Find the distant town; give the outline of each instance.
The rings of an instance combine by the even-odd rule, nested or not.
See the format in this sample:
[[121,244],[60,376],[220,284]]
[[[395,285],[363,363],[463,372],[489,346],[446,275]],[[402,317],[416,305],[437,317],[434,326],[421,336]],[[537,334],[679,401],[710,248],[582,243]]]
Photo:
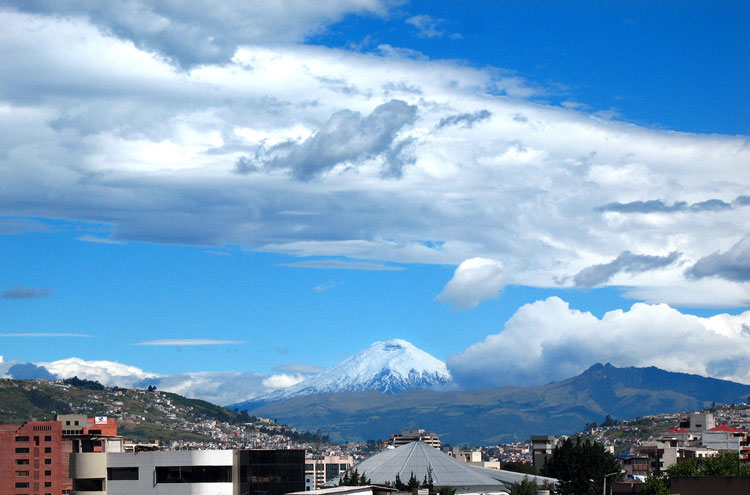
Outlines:
[[[403,428],[382,439],[337,444],[330,442],[322,428],[316,432],[301,432],[268,418],[257,417],[151,388],[144,390],[102,386],[96,382],[74,379],[61,382],[2,379],[0,387],[0,489],[0,493],[27,494],[158,493],[225,493],[211,491],[135,491],[127,482],[143,482],[142,477],[132,471],[152,470],[156,485],[178,483],[182,490],[188,489],[186,483],[218,483],[212,487],[239,490],[237,480],[246,482],[240,493],[284,493],[336,490],[356,477],[356,483],[407,491],[409,482],[435,487],[469,483],[471,477],[483,477],[482,486],[464,487],[460,493],[518,493],[525,482],[554,491],[558,478],[545,475],[557,448],[573,440],[591,442],[616,461],[621,468],[610,481],[611,493],[635,493],[652,477],[665,476],[674,466],[734,452],[738,465],[750,467],[750,404],[715,405],[703,411],[671,413],[620,421],[607,417],[599,424],[587,424],[583,430],[570,436],[534,435],[528,441],[479,446],[446,444],[429,428]],[[289,479],[274,487],[257,485],[258,478],[246,473],[258,464],[273,465],[289,474],[292,465],[298,464],[297,488]],[[25,408],[25,397],[36,409],[24,420],[11,423],[6,420]],[[460,483],[454,479],[456,466],[442,466],[447,462],[461,464],[466,470]],[[66,402],[55,398],[54,392],[77,399]],[[37,406],[53,406],[63,411],[41,409]],[[270,453],[261,462],[259,452]],[[401,460],[393,456],[408,451]],[[174,472],[175,462],[183,467]]]

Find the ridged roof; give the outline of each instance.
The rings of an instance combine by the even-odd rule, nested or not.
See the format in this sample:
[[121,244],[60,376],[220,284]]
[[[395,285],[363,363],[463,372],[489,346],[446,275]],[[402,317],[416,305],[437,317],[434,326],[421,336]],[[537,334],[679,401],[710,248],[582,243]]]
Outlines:
[[[373,484],[393,483],[397,473],[403,483],[407,482],[412,472],[421,484],[431,467],[433,483],[436,487],[446,486],[455,487],[462,491],[473,491],[483,487],[485,492],[494,487],[499,489],[510,484],[521,481],[526,477],[541,484],[545,481],[556,483],[557,479],[528,475],[509,471],[489,469],[473,466],[458,460],[422,442],[413,442],[395,449],[387,449],[361,462],[354,467],[360,475],[365,474]],[[334,485],[338,483],[338,478],[328,484]]]

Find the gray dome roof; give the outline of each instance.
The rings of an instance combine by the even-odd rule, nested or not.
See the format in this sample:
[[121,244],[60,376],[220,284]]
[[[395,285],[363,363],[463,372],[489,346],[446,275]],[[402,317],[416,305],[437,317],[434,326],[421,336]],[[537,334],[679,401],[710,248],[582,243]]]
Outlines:
[[[447,486],[456,487],[458,492],[494,491],[523,480],[525,476],[541,484],[545,481],[556,483],[556,479],[500,470],[489,469],[473,466],[458,460],[422,442],[413,442],[394,449],[387,449],[361,462],[354,467],[360,475],[364,474],[375,484],[393,483],[397,474],[405,484],[413,472],[420,484],[431,467],[433,483],[436,487]],[[328,483],[332,485],[339,483],[337,478]]]

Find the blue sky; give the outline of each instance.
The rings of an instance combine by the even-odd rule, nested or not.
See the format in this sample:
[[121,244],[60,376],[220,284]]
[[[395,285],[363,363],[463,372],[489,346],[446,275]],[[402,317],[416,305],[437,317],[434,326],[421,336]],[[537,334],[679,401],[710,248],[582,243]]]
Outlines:
[[76,374],[124,385],[159,378],[163,387],[227,403],[290,384],[379,340],[402,337],[446,362],[463,387],[540,383],[569,376],[600,360],[619,365],[653,365],[750,383],[750,173],[749,36],[745,27],[750,9],[746,2],[479,2],[389,1],[228,3],[224,11],[200,12],[188,3],[121,1],[92,8],[83,2],[39,2],[4,2],[0,14],[9,31],[0,36],[0,113],[0,373],[16,362],[34,362],[61,376]]

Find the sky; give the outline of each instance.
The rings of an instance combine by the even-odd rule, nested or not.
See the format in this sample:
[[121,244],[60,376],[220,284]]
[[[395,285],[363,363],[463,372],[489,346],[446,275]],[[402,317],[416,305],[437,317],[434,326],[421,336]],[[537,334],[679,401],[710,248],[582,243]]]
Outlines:
[[458,385],[466,388],[541,384],[575,375],[597,361],[622,366],[651,366],[750,383],[750,43],[748,2],[542,1],[227,1],[213,11],[190,1],[0,1],[0,258],[0,374],[91,378],[110,384],[160,387],[226,405],[296,383],[383,339],[402,338],[446,362]]

